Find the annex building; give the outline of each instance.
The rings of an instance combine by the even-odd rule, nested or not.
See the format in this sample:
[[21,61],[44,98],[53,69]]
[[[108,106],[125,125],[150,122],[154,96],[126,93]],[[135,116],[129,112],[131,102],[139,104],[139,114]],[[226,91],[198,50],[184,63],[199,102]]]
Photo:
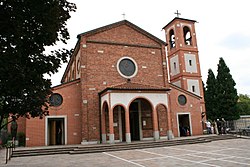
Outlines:
[[131,22],[124,20],[80,34],[72,55],[62,78],[62,84],[53,87],[53,93],[50,98],[51,103],[50,114],[43,119],[35,118],[36,119],[23,120],[22,125],[26,135],[26,146],[33,146],[79,144],[130,142],[141,140],[147,140],[172,139],[175,137],[190,135],[203,135],[202,120],[201,115],[205,113],[205,109],[196,35],[195,28],[195,21],[176,17],[164,27],[166,38],[166,43]]

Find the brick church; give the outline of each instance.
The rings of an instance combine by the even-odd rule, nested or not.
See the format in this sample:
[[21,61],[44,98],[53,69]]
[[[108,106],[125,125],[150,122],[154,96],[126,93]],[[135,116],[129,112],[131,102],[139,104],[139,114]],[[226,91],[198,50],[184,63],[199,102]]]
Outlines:
[[53,87],[53,93],[50,97],[51,106],[49,110],[51,114],[43,119],[35,118],[36,119],[23,120],[22,125],[26,135],[26,146],[82,144],[111,143],[140,141],[147,140],[169,140],[175,137],[199,135],[203,134],[203,123],[202,116],[205,112],[204,98],[195,28],[196,21],[177,17],[162,28],[165,30],[166,42],[154,36],[131,22],[124,20],[77,35],[78,40],[76,44],[72,55],[62,78],[60,85]]

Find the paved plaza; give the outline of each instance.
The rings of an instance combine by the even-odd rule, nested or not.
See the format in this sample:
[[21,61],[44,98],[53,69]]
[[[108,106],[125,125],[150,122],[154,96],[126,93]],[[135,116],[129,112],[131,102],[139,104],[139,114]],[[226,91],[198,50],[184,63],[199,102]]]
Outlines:
[[129,167],[173,167],[171,166],[180,167],[205,167],[209,166],[214,167],[241,167],[250,166],[250,139],[235,139],[216,141],[206,143],[198,144],[180,145],[168,147],[163,147],[144,149],[98,153],[69,155],[68,154],[58,155],[35,156],[27,157],[13,158],[5,165],[5,159],[4,150],[1,150],[1,161],[0,166],[13,167],[54,167],[58,166],[63,167]]

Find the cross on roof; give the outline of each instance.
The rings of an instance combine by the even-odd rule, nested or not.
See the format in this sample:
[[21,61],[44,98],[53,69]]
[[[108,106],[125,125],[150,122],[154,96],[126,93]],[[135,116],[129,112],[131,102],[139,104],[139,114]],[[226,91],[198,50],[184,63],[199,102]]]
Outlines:
[[177,15],[177,17],[180,17],[178,16],[182,14],[178,12],[178,9],[176,13],[173,13]]
[[125,20],[125,13],[121,14],[123,15],[123,19]]

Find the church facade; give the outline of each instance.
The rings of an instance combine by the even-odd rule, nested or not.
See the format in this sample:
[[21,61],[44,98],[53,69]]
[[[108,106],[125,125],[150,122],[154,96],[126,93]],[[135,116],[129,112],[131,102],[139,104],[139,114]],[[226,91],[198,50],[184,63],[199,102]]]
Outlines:
[[26,136],[26,146],[32,146],[103,143],[130,142],[141,140],[158,140],[191,135],[203,135],[202,116],[205,112],[201,75],[195,29],[195,21],[176,17],[164,27],[167,43],[161,40],[130,22],[126,20],[121,21],[83,33],[78,35],[78,40],[72,55],[62,78],[62,84],[53,87],[53,93],[50,97],[51,106],[49,109],[49,115],[42,119],[36,118],[27,120],[23,123]]

